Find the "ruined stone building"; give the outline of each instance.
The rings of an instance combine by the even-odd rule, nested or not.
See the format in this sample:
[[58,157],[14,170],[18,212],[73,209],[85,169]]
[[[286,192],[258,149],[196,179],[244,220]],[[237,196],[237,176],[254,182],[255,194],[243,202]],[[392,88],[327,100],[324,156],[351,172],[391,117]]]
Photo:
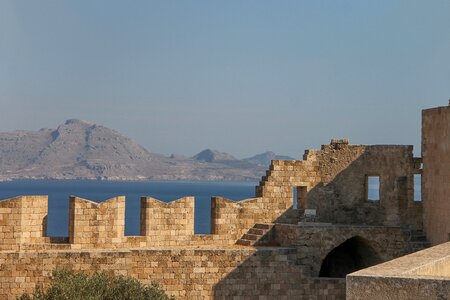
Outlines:
[[423,222],[426,235],[433,245],[439,245],[419,252],[405,256],[386,263],[351,274],[347,279],[347,299],[450,299],[450,150],[450,102],[449,106],[427,109],[422,112],[422,152],[423,164],[422,187],[423,209]]
[[[411,253],[429,246],[428,238],[434,245],[446,241],[450,232],[448,191],[449,161],[449,108],[424,111],[423,158],[414,158],[412,146],[392,145],[351,145],[347,139],[335,139],[318,150],[306,150],[303,160],[274,160],[256,190],[256,197],[237,202],[219,197],[211,199],[211,234],[194,234],[194,197],[187,197],[167,203],[148,197],[141,198],[141,236],[124,236],[125,197],[117,197],[98,203],[75,197],[69,199],[69,237],[46,237],[47,196],[24,196],[0,201],[0,298],[11,299],[25,291],[30,292],[37,283],[48,283],[48,276],[56,266],[87,272],[102,271],[133,276],[146,283],[155,280],[160,282],[168,293],[179,299],[344,299],[346,292],[346,274]],[[361,282],[371,282],[361,275],[362,281],[351,281],[347,292],[356,299],[361,295]],[[414,197],[414,176],[423,176],[422,198]]]

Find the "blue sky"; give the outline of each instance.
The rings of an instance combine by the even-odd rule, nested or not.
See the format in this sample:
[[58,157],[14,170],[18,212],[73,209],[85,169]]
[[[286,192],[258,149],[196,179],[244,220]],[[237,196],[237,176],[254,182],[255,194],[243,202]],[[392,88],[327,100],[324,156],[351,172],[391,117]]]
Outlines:
[[156,153],[193,155],[206,147],[221,150],[241,158],[268,150],[297,157],[307,148],[317,148],[334,137],[348,137],[352,143],[375,144],[414,144],[417,155],[420,150],[420,115],[423,108],[447,105],[450,93],[450,1],[136,1],[20,1],[1,0],[0,8],[0,132],[18,129],[37,130],[44,127],[54,128],[69,118],[86,119],[115,129]]

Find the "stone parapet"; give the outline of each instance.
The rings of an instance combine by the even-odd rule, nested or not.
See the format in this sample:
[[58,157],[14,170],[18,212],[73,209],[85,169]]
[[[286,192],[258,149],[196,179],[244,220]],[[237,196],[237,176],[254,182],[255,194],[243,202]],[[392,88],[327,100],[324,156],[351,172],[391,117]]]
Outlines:
[[19,196],[17,197],[0,201],[0,250],[13,249],[20,249],[23,245],[28,244],[41,243],[45,241],[46,225],[48,205],[48,200],[47,196]]
[[69,243],[75,245],[80,248],[96,248],[98,247],[111,248],[121,244],[124,239],[125,213],[125,197],[121,196],[98,203],[88,200],[76,197],[70,197],[69,202]]
[[450,295],[450,242],[443,244],[392,260],[388,262],[355,272],[347,276],[347,300],[372,299],[448,299]]
[[194,235],[194,211],[195,201],[194,197],[186,197],[169,202],[164,202],[151,197],[141,197],[141,235],[153,240],[166,239],[185,239],[193,235]]

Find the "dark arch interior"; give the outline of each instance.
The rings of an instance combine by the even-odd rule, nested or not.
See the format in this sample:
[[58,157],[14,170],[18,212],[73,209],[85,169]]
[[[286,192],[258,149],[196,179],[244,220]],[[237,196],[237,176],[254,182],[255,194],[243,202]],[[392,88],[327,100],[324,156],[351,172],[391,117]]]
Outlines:
[[332,250],[325,258],[322,263],[319,275],[321,277],[343,278],[348,274],[353,272],[376,264],[381,262],[381,260],[371,246],[363,239],[359,237],[354,237],[347,240]]

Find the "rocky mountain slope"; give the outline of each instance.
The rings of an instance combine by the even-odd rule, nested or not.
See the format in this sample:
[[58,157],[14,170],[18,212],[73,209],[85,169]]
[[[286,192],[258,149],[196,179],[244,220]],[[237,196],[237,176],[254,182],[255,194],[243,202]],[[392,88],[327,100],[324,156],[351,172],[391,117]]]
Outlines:
[[269,151],[256,155],[252,157],[243,159],[243,161],[253,164],[265,167],[269,166],[271,162],[271,160],[293,160],[294,158],[287,156],[277,155],[273,152],[272,151]]
[[59,126],[56,130],[48,129],[42,129],[38,131],[16,131],[8,133],[0,133],[0,180],[21,179],[94,179],[117,180],[250,180],[259,180],[267,168],[267,155],[262,154],[264,159],[259,156],[243,160],[239,160],[229,154],[208,149],[203,151],[191,158],[173,155],[168,157],[150,152],[130,139],[109,128],[84,121],[72,119]]

